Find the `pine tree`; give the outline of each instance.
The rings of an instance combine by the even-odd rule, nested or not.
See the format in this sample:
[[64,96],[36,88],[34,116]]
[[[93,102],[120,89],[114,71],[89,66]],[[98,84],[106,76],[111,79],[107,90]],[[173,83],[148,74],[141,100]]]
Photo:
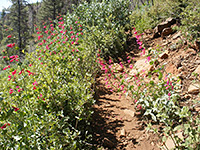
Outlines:
[[55,20],[58,15],[61,14],[63,6],[64,6],[64,0],[43,0],[42,4],[39,10],[39,15],[38,17],[40,21],[39,20],[40,24],[41,24],[48,21],[52,21]]
[[12,5],[10,9],[9,18],[8,23],[7,24],[11,27],[13,28],[13,34],[15,35],[19,49],[20,53],[23,49],[25,49],[27,44],[30,37],[29,33],[28,18],[28,7],[26,5],[26,1],[24,0],[12,0]]
[[4,25],[5,21],[6,11],[4,8],[1,13],[0,24],[1,28],[0,26],[0,40],[2,41],[4,37]]

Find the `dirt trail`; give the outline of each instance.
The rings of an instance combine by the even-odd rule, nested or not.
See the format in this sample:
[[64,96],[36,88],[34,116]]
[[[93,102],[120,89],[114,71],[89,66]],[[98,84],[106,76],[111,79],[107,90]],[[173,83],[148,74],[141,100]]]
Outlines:
[[[136,112],[133,102],[129,97],[121,96],[117,93],[109,91],[111,90],[105,85],[104,74],[97,78],[97,82],[96,86],[97,90],[96,97],[96,104],[94,105],[94,109],[93,132],[96,140],[96,144],[100,146],[102,149],[115,150],[135,150],[133,149],[142,150],[158,150],[158,137],[151,133],[147,133],[145,129],[145,125],[139,113],[140,112]],[[134,36],[129,41],[129,50],[130,48],[129,55],[131,55],[135,58],[134,61],[141,59],[140,52],[137,45]]]
[[125,150],[131,150],[135,149],[142,150],[157,150],[159,149],[156,144],[158,139],[151,134],[146,132],[144,127],[143,121],[139,117],[139,115],[134,108],[133,102],[128,98],[124,96],[120,97],[117,93],[112,93],[104,86],[105,84],[102,76],[96,80],[98,80],[98,88],[99,93],[98,94],[97,101],[94,107],[95,116],[94,121],[93,127],[96,137],[98,144],[106,149]]

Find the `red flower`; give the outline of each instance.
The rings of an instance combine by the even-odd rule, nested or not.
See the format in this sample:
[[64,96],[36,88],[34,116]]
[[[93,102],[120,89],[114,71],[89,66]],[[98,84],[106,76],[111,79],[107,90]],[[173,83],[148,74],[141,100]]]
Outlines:
[[16,74],[16,70],[12,72],[12,75],[15,75]]
[[18,108],[13,106],[11,107],[15,110],[13,111],[18,111],[20,109]]
[[5,70],[9,67],[5,67],[5,68],[2,69]]
[[138,106],[137,104],[137,109],[141,110],[142,108],[143,107],[139,104]]
[[9,93],[12,94],[14,90],[12,89],[10,89]]
[[12,44],[8,44],[7,47],[12,47]]
[[5,123],[2,127],[0,127],[2,129],[7,128],[5,127],[9,126],[11,125],[9,123]]
[[11,35],[8,35],[7,38],[11,38]]
[[148,63],[151,59],[150,56],[147,57]]
[[19,75],[23,73],[24,69],[22,69],[19,73]]
[[37,87],[38,83],[36,81],[32,83],[34,84],[32,85],[36,85]]

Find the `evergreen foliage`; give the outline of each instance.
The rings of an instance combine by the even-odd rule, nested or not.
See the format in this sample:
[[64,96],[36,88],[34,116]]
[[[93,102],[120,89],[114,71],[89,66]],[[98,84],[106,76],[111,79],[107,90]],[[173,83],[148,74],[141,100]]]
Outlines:
[[57,17],[62,11],[62,9],[64,5],[64,0],[43,0],[43,1],[39,10],[39,15],[38,17],[40,21],[40,23],[43,23],[49,20],[50,21],[52,21],[56,19],[56,15]]

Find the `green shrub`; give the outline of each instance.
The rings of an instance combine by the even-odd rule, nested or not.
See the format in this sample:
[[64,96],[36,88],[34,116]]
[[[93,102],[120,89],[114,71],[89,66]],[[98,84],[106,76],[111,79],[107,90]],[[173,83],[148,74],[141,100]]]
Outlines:
[[191,0],[188,2],[188,6],[184,9],[183,8],[183,12],[180,15],[180,17],[183,19],[181,20],[182,26],[180,28],[181,32],[182,30],[184,34],[185,32],[186,37],[191,41],[198,40],[196,41],[200,41],[200,14],[199,16],[200,12],[200,5],[198,1],[197,0],[191,1]]
[[95,71],[95,56],[87,43],[84,43],[84,37],[86,33],[82,33],[80,29],[84,28],[76,18],[72,18],[71,23],[66,21],[67,17],[64,17],[64,22],[61,18],[56,28],[47,28],[45,25],[46,32],[38,31],[38,46],[35,52],[26,55],[26,59],[22,62],[17,60],[16,56],[13,56],[17,64],[17,68],[7,68],[4,72],[5,77],[1,77],[1,85],[0,90],[2,93],[0,99],[0,128],[0,145],[2,149],[82,149],[87,147],[86,141],[90,138],[87,132],[87,127],[91,113],[92,113],[90,108],[94,101],[93,102],[91,87],[94,81],[93,78],[93,74]]
[[156,0],[158,1],[154,1],[154,5],[142,5],[138,8],[135,9],[130,16],[130,21],[132,26],[136,27],[139,32],[144,32],[145,29],[150,29],[154,28],[157,24],[163,21],[169,17],[172,17],[177,18],[180,12],[181,12],[181,8],[180,6],[182,3],[177,0]]
[[88,33],[91,33],[87,36],[90,36],[93,43],[97,49],[101,49],[104,56],[107,55],[115,55],[120,53],[124,49],[124,45],[126,40],[126,36],[124,32],[125,27],[129,22],[129,17],[128,19],[129,13],[129,1],[127,0],[105,0],[101,1],[95,0],[89,3],[86,2],[78,6],[75,11],[76,15],[79,17],[83,24],[85,24],[87,28],[86,29]]

